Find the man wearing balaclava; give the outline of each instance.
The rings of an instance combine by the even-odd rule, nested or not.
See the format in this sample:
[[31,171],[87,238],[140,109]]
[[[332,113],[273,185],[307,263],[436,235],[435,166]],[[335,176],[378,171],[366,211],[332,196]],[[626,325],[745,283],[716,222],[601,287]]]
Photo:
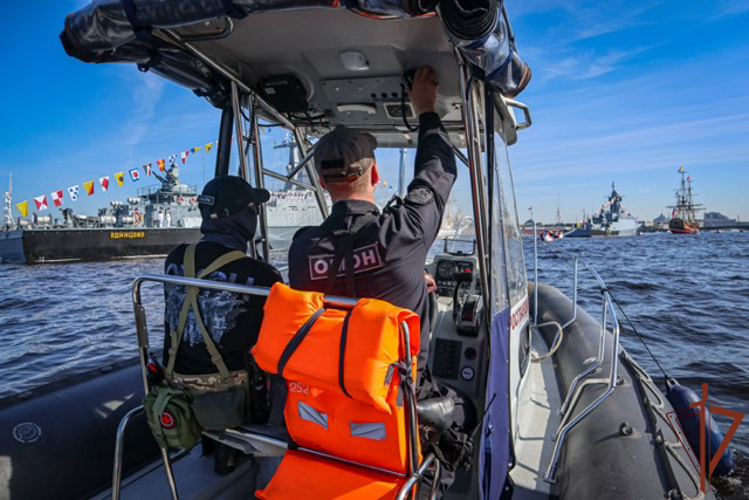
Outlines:
[[[224,291],[201,290],[196,298],[203,327],[198,323],[193,308],[180,323],[181,314],[186,295],[186,287],[165,285],[165,321],[164,366],[168,371],[170,354],[176,353],[173,369],[174,377],[188,388],[206,389],[220,368],[213,360],[205,341],[205,334],[209,336],[227,369],[238,384],[264,385],[252,379],[258,375],[252,368],[249,351],[256,341],[263,318],[264,297],[242,295]],[[282,280],[280,273],[271,265],[247,256],[248,245],[254,240],[258,219],[259,205],[268,201],[271,196],[267,190],[254,188],[241,178],[233,176],[219,176],[210,181],[197,200],[202,219],[201,230],[203,236],[197,245],[178,245],[168,256],[165,263],[166,275],[185,276],[192,258],[194,275],[198,277],[208,269],[203,279],[243,285],[269,287]],[[217,447],[217,472],[228,473],[233,469],[232,461],[225,448]],[[261,412],[255,406],[260,398],[251,395],[249,413],[254,422]],[[177,339],[176,348],[172,350],[172,338]]]

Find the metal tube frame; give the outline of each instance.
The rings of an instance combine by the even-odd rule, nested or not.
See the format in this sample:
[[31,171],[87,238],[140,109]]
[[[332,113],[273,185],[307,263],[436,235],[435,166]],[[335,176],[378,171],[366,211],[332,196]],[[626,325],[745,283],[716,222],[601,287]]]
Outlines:
[[[313,161],[312,156],[305,164],[306,172],[313,186],[319,208],[322,214],[323,218],[327,218],[329,214],[328,206],[324,196],[323,190],[315,168],[309,163]],[[314,146],[308,150],[306,146],[306,141],[304,136],[298,128],[294,127],[293,130],[295,141],[300,152],[303,156],[303,159],[313,154]]]
[[244,153],[244,137],[241,119],[242,121],[241,108],[241,99],[238,87],[236,83],[232,80],[231,85],[232,108],[233,108],[234,115],[236,142],[238,150],[241,177],[248,182],[250,180],[246,157]]
[[112,485],[112,500],[119,500],[121,489],[121,480],[123,457],[124,435],[126,429],[131,419],[144,412],[144,405],[139,405],[128,412],[121,420],[118,426],[116,437],[113,468]]
[[[153,31],[157,34],[162,34],[167,40],[180,46],[227,79],[240,90],[252,96],[255,101],[265,114],[294,133],[297,144],[303,156],[307,154],[302,135],[297,127],[240,80],[237,74],[232,70],[208,56],[203,52],[171,29],[161,29]],[[313,184],[319,208],[324,218],[328,216],[329,212],[319,180],[314,168],[310,168],[309,159],[305,166],[309,177]]]
[[[258,114],[253,112],[250,116],[254,119],[250,125],[254,142],[251,146],[253,151],[253,160],[256,188],[265,189],[264,178],[264,174],[265,170],[263,164],[261,142],[259,136]],[[259,209],[262,251],[265,263],[270,261],[270,254],[267,211],[265,203],[259,205]],[[254,108],[255,104],[253,95],[253,101],[250,105]]]
[[452,144],[453,151],[454,153],[467,168],[469,165],[469,160],[455,144]]
[[[225,291],[256,296],[268,296],[270,289],[262,287],[248,286],[184,277],[153,274],[141,274],[132,283],[132,295],[140,357],[140,365],[146,394],[150,391],[147,376],[149,341],[145,311],[142,304],[141,289],[144,282],[151,282]],[[413,381],[413,360],[410,347],[410,331],[406,322],[401,322],[402,341],[404,345],[406,372],[401,381],[402,388],[408,409],[407,415],[409,457],[408,462],[408,479],[398,494],[398,499],[404,499],[419,479],[432,464],[436,458],[431,454],[427,455],[420,465],[418,457],[419,441],[415,387]],[[143,410],[142,405],[129,412],[123,419],[118,430],[114,469],[113,490],[116,484],[118,493],[121,468],[122,442],[125,427],[132,416]],[[245,434],[235,430],[227,429],[227,435],[238,437],[250,437],[266,444],[288,449],[288,444],[277,439],[252,433]],[[334,307],[353,308],[359,301],[352,298],[325,295],[323,299],[324,303]],[[162,455],[174,500],[178,499],[176,486],[167,449],[161,448]],[[369,468],[369,466],[305,448],[298,448],[304,451]],[[377,470],[403,475],[382,469]]]
[[481,281],[481,291],[486,313],[487,315],[491,311],[488,284],[488,271],[487,267],[488,261],[485,230],[486,205],[481,162],[480,140],[478,122],[474,100],[476,93],[468,72],[468,68],[460,54],[456,50],[456,56],[460,69],[460,83],[462,90],[462,103],[464,124],[468,140],[467,147],[468,168],[471,174],[471,185],[478,255],[480,264],[479,269]]
[[[193,44],[187,41],[172,29],[163,28],[154,31],[155,34],[163,34],[168,41],[182,47],[205,64],[238,86],[238,88],[248,94],[254,93],[248,86],[241,81],[235,72],[227,67],[208,56]],[[278,122],[290,129],[294,128],[291,122],[278,112],[269,104],[259,96],[257,96],[257,102],[264,112]]]
[[314,193],[315,189],[314,186],[292,179],[288,179],[285,175],[272,171],[264,169],[263,174],[274,179],[280,180],[311,191]]
[[301,169],[306,167],[309,162],[313,159],[315,147],[317,145],[313,145],[307,152],[306,154],[300,161],[285,177],[289,181],[301,171]]
[[[560,249],[554,248],[542,242],[548,249],[573,258],[573,281],[572,318],[563,325],[562,330],[572,324],[577,318],[578,282],[578,270],[580,262],[592,274],[598,285],[602,296],[602,308],[598,352],[596,360],[573,379],[560,410],[562,417],[557,430],[554,435],[555,445],[550,462],[544,477],[545,482],[556,483],[556,473],[560,451],[568,433],[615,391],[618,372],[618,355],[620,335],[620,329],[618,319],[612,302],[611,295],[605,283],[599,274],[589,263],[575,255]],[[606,327],[610,320],[612,329],[613,339],[611,349],[611,369],[608,376],[590,379],[580,382],[583,378],[597,370],[601,365],[604,359]],[[605,391],[573,418],[571,410],[576,407],[584,388],[593,385],[606,385]],[[534,287],[534,325],[538,325],[538,244],[537,225],[534,219],[525,223],[524,227],[531,223],[533,224],[535,282]]]
[[606,384],[605,391],[572,419],[572,420],[561,428],[562,423],[560,423],[560,428],[557,432],[557,438],[550,463],[545,475],[545,481],[552,483],[556,483],[556,472],[559,455],[562,446],[569,431],[573,428],[599,406],[614,392],[616,386],[618,374],[618,355],[620,330],[619,325],[609,292],[604,289],[604,315],[607,308],[611,315],[613,334],[614,337],[611,348],[611,370],[608,378],[590,379],[581,384],[573,398],[572,408],[576,404],[584,388],[589,385]]

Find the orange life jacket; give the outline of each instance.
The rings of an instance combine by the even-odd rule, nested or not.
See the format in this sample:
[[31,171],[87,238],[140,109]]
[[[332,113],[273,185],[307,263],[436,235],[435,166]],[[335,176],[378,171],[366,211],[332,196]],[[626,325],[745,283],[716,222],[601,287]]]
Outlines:
[[[409,325],[412,357],[415,361],[419,346],[419,319],[415,313],[375,299],[361,299],[352,310],[323,309],[323,293],[296,291],[278,282],[272,288],[265,305],[263,322],[257,342],[251,352],[260,368],[269,373],[280,374],[289,382],[304,382],[313,391],[320,390],[342,395],[371,405],[388,414],[391,410],[386,400],[392,387],[397,387],[397,363],[403,352],[400,342],[400,323],[404,321]],[[302,328],[315,314],[319,315],[301,339],[298,334]]]
[[266,302],[264,320],[258,340],[252,352],[259,367],[271,373],[282,373],[289,388],[284,410],[285,421],[290,435],[301,451],[288,451],[268,488],[256,494],[261,498],[297,500],[301,498],[380,499],[394,498],[403,482],[403,476],[384,474],[367,469],[349,466],[305,452],[306,448],[358,463],[403,474],[408,470],[408,456],[406,408],[400,384],[405,350],[399,325],[404,320],[409,327],[414,384],[419,340],[419,319],[415,313],[374,299],[361,299],[353,309],[342,310],[324,307],[322,294],[314,292],[298,292],[280,283],[273,286]]

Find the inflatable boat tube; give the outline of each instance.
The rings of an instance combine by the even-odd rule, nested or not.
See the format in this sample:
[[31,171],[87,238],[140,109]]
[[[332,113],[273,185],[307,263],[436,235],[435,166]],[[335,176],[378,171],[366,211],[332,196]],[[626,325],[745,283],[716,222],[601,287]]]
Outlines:
[[[614,392],[569,432],[562,447],[557,474],[557,483],[560,499],[591,500],[603,498],[697,498],[714,499],[713,493],[703,495],[699,490],[699,476],[665,416],[674,409],[643,369],[620,347],[618,353],[618,379]],[[552,358],[562,400],[567,393],[574,378],[597,357],[601,325],[578,306],[576,321],[565,329],[563,341]],[[538,323],[555,322],[563,324],[571,318],[572,301],[554,287],[541,284],[538,288]],[[570,411],[575,416],[606,390],[604,385],[590,385],[585,387],[578,402]],[[588,377],[605,378],[610,372],[613,335],[607,331],[604,335],[604,358],[601,366]],[[540,328],[540,333],[547,346],[551,346],[557,331],[555,326]],[[533,284],[529,284],[530,296],[533,301]]]
[[[0,499],[73,499],[87,497],[111,485],[115,439],[118,423],[127,412],[141,403],[143,392],[138,360],[129,360],[55,382],[18,396],[13,396],[0,400]],[[124,472],[129,471],[152,460],[159,451],[144,419],[134,418],[126,431],[124,451]]]

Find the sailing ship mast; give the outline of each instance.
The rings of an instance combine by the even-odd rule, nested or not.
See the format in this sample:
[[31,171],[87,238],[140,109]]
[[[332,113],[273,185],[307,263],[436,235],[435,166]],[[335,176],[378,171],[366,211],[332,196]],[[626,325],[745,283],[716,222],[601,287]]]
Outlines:
[[672,214],[672,218],[678,218],[691,223],[696,223],[697,218],[696,213],[702,205],[694,203],[691,176],[684,169],[682,164],[678,171],[681,175],[681,179],[680,186],[676,193],[676,205],[668,207],[673,209]]

